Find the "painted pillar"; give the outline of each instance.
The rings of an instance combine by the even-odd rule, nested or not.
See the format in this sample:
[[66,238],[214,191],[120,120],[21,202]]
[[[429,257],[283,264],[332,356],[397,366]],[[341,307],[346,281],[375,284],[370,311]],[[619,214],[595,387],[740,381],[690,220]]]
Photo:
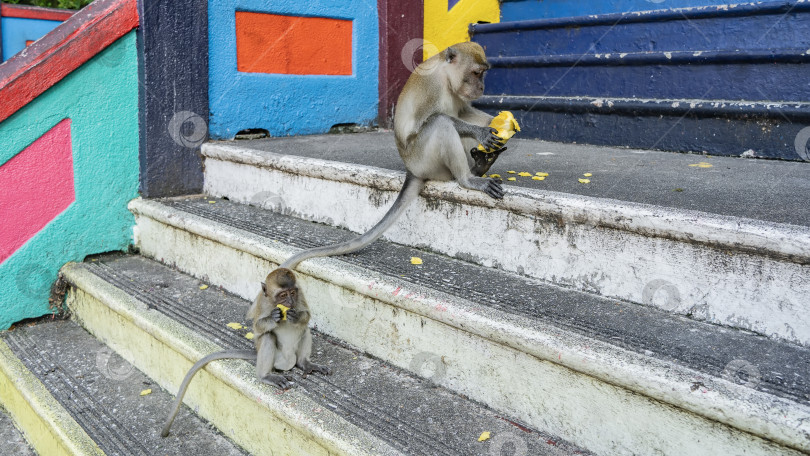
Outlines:
[[478,22],[495,23],[500,21],[500,4],[498,0],[424,0],[424,33],[425,45],[423,51],[425,60],[451,45],[470,40],[468,29],[469,24]]
[[202,190],[203,179],[200,146],[208,137],[208,75],[208,0],[195,0],[180,2],[169,2],[157,0],[137,0],[141,24],[138,31],[140,68],[140,154],[141,176],[140,190],[143,196],[154,197],[197,193]]
[[401,90],[413,70],[423,60],[424,0],[378,0],[380,39],[379,97],[380,101],[378,122],[382,126],[388,128],[392,127],[394,105]]

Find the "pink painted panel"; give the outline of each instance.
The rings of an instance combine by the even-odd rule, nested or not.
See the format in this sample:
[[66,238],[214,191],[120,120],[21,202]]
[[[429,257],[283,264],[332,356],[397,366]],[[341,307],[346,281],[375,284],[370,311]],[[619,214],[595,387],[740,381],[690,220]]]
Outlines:
[[61,213],[75,200],[70,119],[64,119],[14,157],[0,167],[0,264],[9,257],[57,216]]

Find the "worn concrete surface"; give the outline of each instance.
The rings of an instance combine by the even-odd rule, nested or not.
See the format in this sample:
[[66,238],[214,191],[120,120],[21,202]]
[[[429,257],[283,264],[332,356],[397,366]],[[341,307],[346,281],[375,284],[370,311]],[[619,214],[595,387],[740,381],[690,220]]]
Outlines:
[[23,435],[15,426],[11,418],[0,404],[0,451],[3,454],[19,456],[36,456],[37,453],[33,450],[25,439]]
[[[496,311],[545,322],[640,353],[648,353],[669,361],[675,362],[710,376],[722,376],[728,364],[734,360],[744,360],[757,368],[760,379],[755,386],[758,390],[810,404],[810,349],[747,332],[704,323],[646,306],[623,302],[550,284],[503,271],[479,266],[421,250],[382,241],[378,241],[358,253],[335,257],[341,261],[359,266],[383,275],[486,305]],[[354,233],[223,200],[197,197],[167,200],[163,203],[178,210],[201,216],[262,237],[269,242],[277,242],[301,248],[330,245],[352,238]],[[410,264],[410,257],[420,257],[424,263],[416,268]]]
[[[526,448],[525,454],[559,455],[588,453],[555,437],[523,426],[503,415],[388,364],[365,355],[333,339],[316,333],[312,361],[329,365],[335,373],[330,376],[312,375],[304,379],[297,370],[292,374],[296,386],[317,402],[407,454],[454,455],[488,454],[493,445],[501,445],[507,450],[511,441],[515,449]],[[131,256],[103,256],[84,266],[91,272],[142,300],[152,309],[176,320],[227,348],[251,349],[252,343],[244,337],[249,328],[234,330],[226,326],[229,322],[249,323],[243,319],[248,303],[214,286],[200,291],[201,281],[144,258]],[[485,431],[490,431],[492,439],[482,443],[477,438]],[[186,419],[182,413],[178,418],[177,424]]]
[[[158,455],[239,456],[247,454],[201,419],[185,411],[179,415],[183,423],[166,440],[159,437],[159,430],[174,400],[174,392],[166,392],[101,342],[94,338],[74,322],[45,320],[37,324],[20,326],[2,335],[14,352],[71,414],[107,455]],[[141,392],[150,388],[152,393],[141,397]]]
[[[535,140],[520,140],[519,135],[507,143],[508,149],[490,170],[504,178],[515,177],[517,181],[505,182],[507,186],[517,186],[677,208],[810,227],[810,213],[807,209],[807,199],[810,194],[810,163],[721,157],[547,142]],[[311,157],[403,171],[404,166],[396,151],[393,135],[390,131],[357,134],[306,136],[239,141],[236,145],[283,154]],[[542,181],[507,173],[511,171],[532,173],[545,172],[550,175]],[[712,164],[709,168],[690,166],[702,162]],[[589,178],[590,184],[579,183],[580,178]]]

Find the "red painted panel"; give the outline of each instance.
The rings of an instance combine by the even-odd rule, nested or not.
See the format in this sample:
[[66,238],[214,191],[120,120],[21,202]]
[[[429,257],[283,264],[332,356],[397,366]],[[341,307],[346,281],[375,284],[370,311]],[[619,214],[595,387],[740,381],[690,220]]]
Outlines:
[[137,0],[95,0],[33,44],[24,52],[18,53],[0,66],[0,121],[4,120],[77,68],[138,25]]
[[0,16],[33,19],[60,21],[67,20],[77,11],[53,8],[49,8],[21,5],[2,4],[0,7]]
[[70,119],[64,119],[46,133],[0,167],[0,257],[0,263],[23,245],[70,205],[75,199],[70,124]]
[[237,70],[243,72],[309,75],[352,75],[352,21],[339,19],[289,16],[236,11]]

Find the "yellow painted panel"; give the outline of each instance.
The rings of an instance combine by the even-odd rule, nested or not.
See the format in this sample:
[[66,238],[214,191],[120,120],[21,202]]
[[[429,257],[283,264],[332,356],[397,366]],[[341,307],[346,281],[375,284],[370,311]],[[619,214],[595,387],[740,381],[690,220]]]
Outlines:
[[500,21],[500,4],[498,0],[461,0],[448,12],[448,0],[424,0],[424,38],[425,42],[423,50],[425,60],[449,46],[460,42],[469,41],[468,25],[480,21],[495,23]]

